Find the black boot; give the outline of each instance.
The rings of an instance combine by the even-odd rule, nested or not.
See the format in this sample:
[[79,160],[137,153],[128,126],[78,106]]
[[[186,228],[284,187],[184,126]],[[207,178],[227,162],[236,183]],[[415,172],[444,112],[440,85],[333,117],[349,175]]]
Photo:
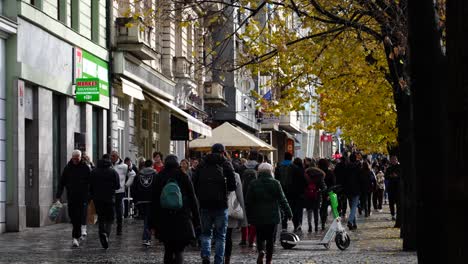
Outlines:
[[117,227],[116,234],[118,235],[122,235],[122,223],[117,223]]
[[312,225],[310,222],[308,225],[308,233],[311,233],[312,231]]

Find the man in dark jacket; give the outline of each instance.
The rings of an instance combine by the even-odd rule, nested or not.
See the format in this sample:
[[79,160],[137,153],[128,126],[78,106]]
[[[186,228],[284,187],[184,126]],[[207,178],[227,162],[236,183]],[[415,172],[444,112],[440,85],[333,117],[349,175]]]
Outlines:
[[[390,211],[392,218],[392,220],[396,220],[395,214],[398,212],[399,208],[400,182],[401,168],[397,158],[394,154],[390,158],[390,166],[386,169],[385,174],[385,179],[388,180],[388,189],[387,187],[388,194]],[[396,205],[396,210],[394,209]]]
[[215,244],[215,263],[224,263],[224,256],[225,242],[228,220],[228,207],[227,200],[228,194],[236,189],[235,175],[233,167],[231,163],[225,156],[225,147],[221,144],[217,143],[212,146],[212,152],[206,156],[196,172],[193,176],[193,182],[198,199],[200,203],[200,210],[202,226],[201,227],[201,238],[202,244],[201,255],[204,263],[210,263],[211,245],[211,240],[214,226],[215,230],[214,234]]
[[118,173],[112,168],[112,163],[108,154],[106,154],[98,161],[97,168],[91,172],[90,181],[90,190],[91,196],[95,205],[99,223],[99,237],[103,248],[108,249],[108,240],[110,235],[112,223],[114,221],[115,193],[120,187],[120,181]]
[[[301,231],[302,219],[304,204],[304,191],[307,184],[303,174],[303,170],[299,168],[299,167],[292,163],[292,154],[286,151],[284,155],[284,160],[276,167],[275,172],[275,178],[280,182],[289,204],[293,213],[293,219],[294,231]],[[287,218],[283,215],[282,222],[282,229],[287,231]]]
[[143,215],[144,219],[144,225],[142,238],[144,246],[151,246],[151,229],[149,223],[150,216],[153,196],[153,192],[154,186],[156,181],[157,173],[153,168],[153,160],[149,159],[145,161],[145,167],[141,169],[134,182],[135,189],[134,187],[135,192],[133,195],[136,201],[137,207],[139,208],[139,212]]
[[84,211],[84,205],[88,200],[90,168],[81,158],[81,150],[73,150],[72,157],[64,169],[58,185],[56,196],[57,201],[60,200],[65,187],[67,191],[68,213],[73,226],[72,235],[73,239],[72,246],[76,247],[80,246],[78,240],[81,236],[81,222]]
[[[340,160],[336,165],[334,171],[334,173],[336,177],[336,184],[339,185],[344,188],[347,171],[347,162],[348,164],[347,157],[343,156],[338,160]],[[342,190],[341,190],[337,193],[338,199],[338,211],[340,215],[343,219],[346,214],[347,208],[347,197],[345,192],[343,188]]]
[[344,179],[344,190],[347,196],[349,202],[350,210],[350,214],[348,218],[348,226],[350,230],[356,229],[357,227],[355,218],[357,206],[359,201],[359,196],[361,193],[361,185],[360,174],[361,164],[357,159],[356,154],[350,154],[350,161],[346,169],[346,176]]

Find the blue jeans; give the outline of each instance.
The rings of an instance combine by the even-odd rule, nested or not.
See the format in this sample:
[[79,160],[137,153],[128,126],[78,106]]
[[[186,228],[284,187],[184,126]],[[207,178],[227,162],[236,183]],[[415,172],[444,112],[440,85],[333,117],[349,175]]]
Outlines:
[[211,253],[211,241],[213,233],[213,226],[214,228],[215,252],[214,264],[220,264],[224,263],[225,242],[228,222],[228,209],[201,209],[201,247],[202,245],[201,254],[202,258],[206,257],[210,257]]
[[350,224],[356,225],[356,210],[358,205],[359,199],[359,195],[354,196],[348,197],[350,209],[350,214],[348,218],[348,223],[352,223]]
[[151,203],[144,203],[140,205],[141,213],[143,214],[144,218],[144,225],[142,237],[142,240],[149,240],[150,242],[151,238],[152,234],[151,235],[151,230],[149,227],[149,219],[151,211]]

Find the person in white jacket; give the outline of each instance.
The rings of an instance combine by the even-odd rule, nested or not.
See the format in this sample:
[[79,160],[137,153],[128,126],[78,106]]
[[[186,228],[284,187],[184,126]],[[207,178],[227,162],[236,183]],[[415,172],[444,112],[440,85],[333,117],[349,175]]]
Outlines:
[[129,169],[127,164],[120,158],[120,154],[115,150],[111,152],[111,159],[113,166],[114,170],[118,173],[120,182],[120,188],[116,192],[115,199],[116,199],[115,203],[115,207],[117,228],[116,234],[121,236],[122,232],[123,212],[123,205],[122,201],[125,195],[125,188],[131,185],[133,181],[136,174],[133,170]]

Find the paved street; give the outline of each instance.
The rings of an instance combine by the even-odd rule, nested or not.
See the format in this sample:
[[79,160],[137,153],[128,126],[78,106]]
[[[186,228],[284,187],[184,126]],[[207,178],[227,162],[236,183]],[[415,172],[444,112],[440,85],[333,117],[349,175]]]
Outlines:
[[[123,236],[119,237],[112,235],[110,248],[106,251],[101,249],[96,232],[97,226],[88,227],[88,239],[81,243],[81,247],[77,249],[71,249],[71,224],[60,224],[39,228],[31,229],[18,233],[8,233],[0,235],[0,263],[162,263],[162,245],[158,243],[147,249],[143,248],[141,244],[141,235],[142,223],[138,220],[126,222]],[[392,228],[393,222],[388,220],[391,215],[385,213],[374,213],[370,218],[358,217],[358,230],[351,232],[351,247],[345,251],[341,251],[333,244],[328,251],[322,246],[300,246],[291,250],[285,250],[277,243],[276,251],[274,257],[274,263],[417,263],[416,253],[401,252],[402,242],[399,238],[399,230]],[[237,230],[234,235],[234,246],[232,263],[255,263],[256,252],[252,249],[237,246],[240,234]],[[186,263],[200,263],[199,252],[193,248],[189,248],[186,252]],[[314,239],[319,237],[322,233],[320,231],[316,234],[311,235],[305,234],[304,238]],[[304,230],[308,228],[304,225]]]

